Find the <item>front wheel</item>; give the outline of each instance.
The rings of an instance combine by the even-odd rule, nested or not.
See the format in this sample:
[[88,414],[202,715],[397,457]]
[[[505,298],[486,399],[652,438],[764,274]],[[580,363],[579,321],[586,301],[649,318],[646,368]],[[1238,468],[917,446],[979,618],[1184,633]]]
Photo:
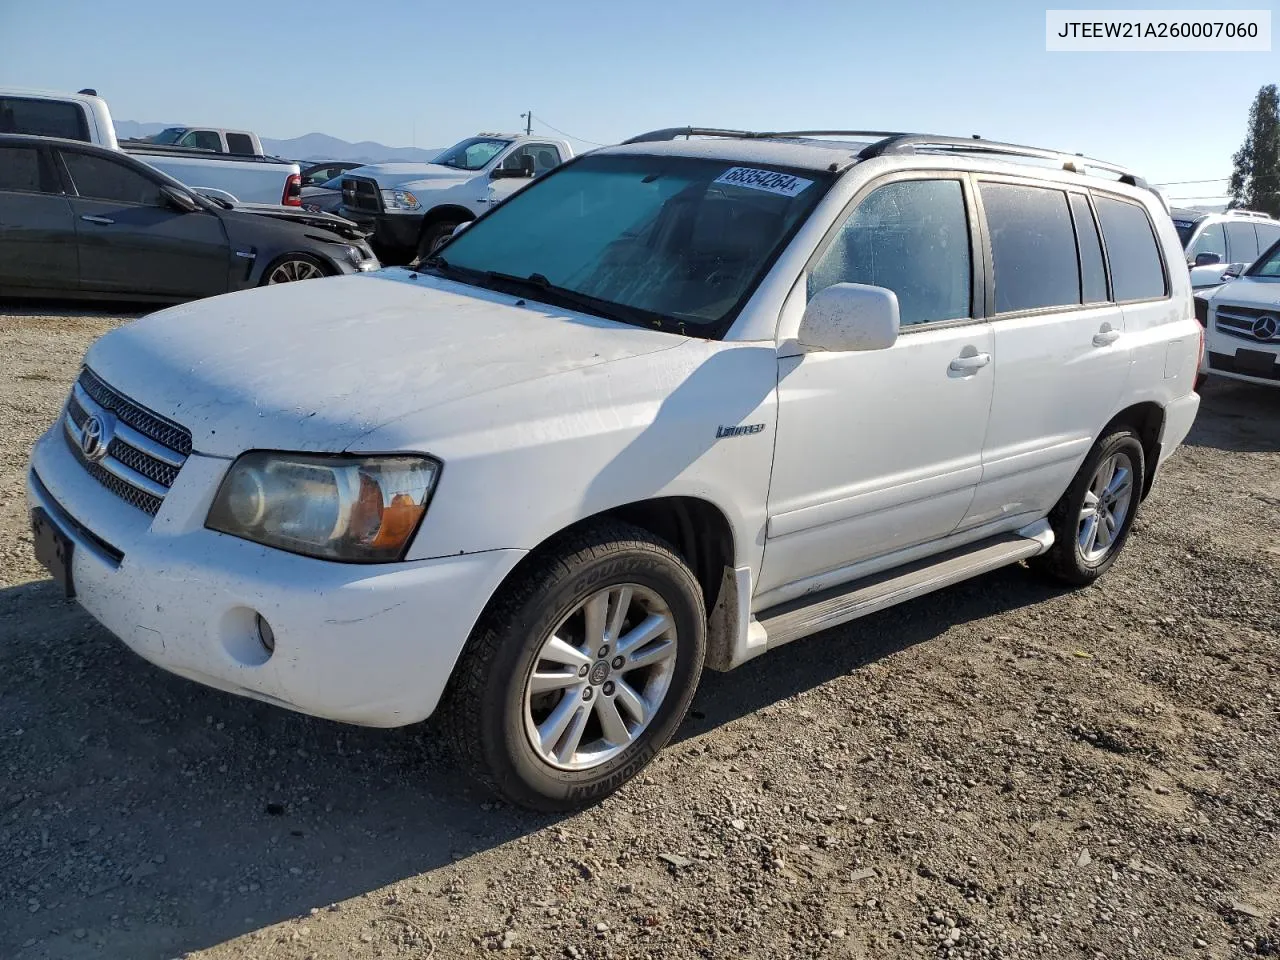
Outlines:
[[1122,428],[1106,435],[1095,444],[1066,492],[1048,516],[1056,539],[1053,548],[1030,562],[1033,567],[1055,579],[1074,586],[1087,586],[1107,571],[1121,551],[1132,527],[1145,481],[1144,450],[1139,438],[1131,429]]
[[285,255],[272,263],[264,273],[261,285],[272,285],[310,279],[316,279],[331,275],[332,271],[316,257],[302,253],[295,253]]
[[565,540],[530,562],[527,570],[504,588],[480,620],[456,668],[445,698],[444,717],[456,752],[472,773],[515,804],[543,811],[571,810],[608,795],[637,774],[669,740],[687,712],[699,679],[705,655],[706,614],[701,589],[685,563],[668,544],[639,527],[607,522]]
[[451,237],[454,231],[462,221],[454,219],[446,219],[432,222],[425,225],[420,236],[417,251],[417,260],[422,261],[430,256]]

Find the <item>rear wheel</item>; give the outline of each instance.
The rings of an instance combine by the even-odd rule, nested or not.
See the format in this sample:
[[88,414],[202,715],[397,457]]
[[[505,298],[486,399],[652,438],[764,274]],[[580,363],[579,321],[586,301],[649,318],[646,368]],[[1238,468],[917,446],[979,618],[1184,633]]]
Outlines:
[[1076,586],[1088,585],[1108,570],[1125,544],[1133,523],[1144,486],[1145,468],[1144,450],[1139,438],[1131,429],[1122,428],[1106,435],[1096,443],[1068,489],[1049,516],[1055,537],[1054,545],[1049,551],[1031,561],[1032,566],[1057,580]]
[[315,279],[330,275],[332,271],[316,257],[301,253],[292,253],[284,256],[272,263],[264,273],[262,285],[272,285],[310,279]]
[[684,717],[701,674],[705,652],[706,615],[700,585],[671,546],[639,527],[606,522],[560,542],[505,588],[481,618],[458,664],[445,697],[444,718],[460,760],[478,777],[514,803],[538,810],[565,810],[583,806],[610,793],[636,775],[668,741]]

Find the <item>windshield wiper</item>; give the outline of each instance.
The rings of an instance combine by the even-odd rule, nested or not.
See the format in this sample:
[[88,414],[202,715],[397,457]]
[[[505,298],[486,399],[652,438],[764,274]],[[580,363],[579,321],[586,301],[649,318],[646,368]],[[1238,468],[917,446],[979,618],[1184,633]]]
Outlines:
[[613,321],[634,324],[651,324],[656,316],[649,312],[604,300],[564,287],[552,284],[546,276],[536,272],[524,277],[488,270],[483,275],[488,281],[527,291],[532,297],[560,306],[569,307]]

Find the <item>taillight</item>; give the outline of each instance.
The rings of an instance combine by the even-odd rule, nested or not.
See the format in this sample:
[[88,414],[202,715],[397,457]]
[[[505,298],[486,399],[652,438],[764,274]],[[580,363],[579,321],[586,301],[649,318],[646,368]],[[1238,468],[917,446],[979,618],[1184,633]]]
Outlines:
[[1207,299],[1200,297],[1193,297],[1194,313],[1196,319],[1202,327],[1207,327],[1209,303]]
[[287,179],[281,203],[286,206],[302,207],[301,194],[301,175],[296,173],[290,175]]

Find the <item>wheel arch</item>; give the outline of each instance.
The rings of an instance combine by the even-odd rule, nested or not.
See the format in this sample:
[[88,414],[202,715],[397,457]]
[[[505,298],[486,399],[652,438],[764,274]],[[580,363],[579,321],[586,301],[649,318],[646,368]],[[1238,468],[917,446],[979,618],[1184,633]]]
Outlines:
[[1164,425],[1165,411],[1161,405],[1153,401],[1143,401],[1125,408],[1115,415],[1098,436],[1104,436],[1118,427],[1127,426],[1137,434],[1143,448],[1145,466],[1143,488],[1141,492],[1142,499],[1146,498],[1152,488],[1161,451],[1160,439]]
[[257,285],[262,285],[266,283],[272,271],[281,263],[291,258],[302,257],[316,261],[327,271],[326,276],[335,276],[342,272],[340,267],[332,258],[311,250],[297,249],[290,249],[273,257],[265,263],[257,277]]
[[429,227],[443,220],[457,219],[462,222],[467,222],[476,219],[477,215],[467,207],[456,204],[443,204],[430,208],[424,215],[420,235]]

